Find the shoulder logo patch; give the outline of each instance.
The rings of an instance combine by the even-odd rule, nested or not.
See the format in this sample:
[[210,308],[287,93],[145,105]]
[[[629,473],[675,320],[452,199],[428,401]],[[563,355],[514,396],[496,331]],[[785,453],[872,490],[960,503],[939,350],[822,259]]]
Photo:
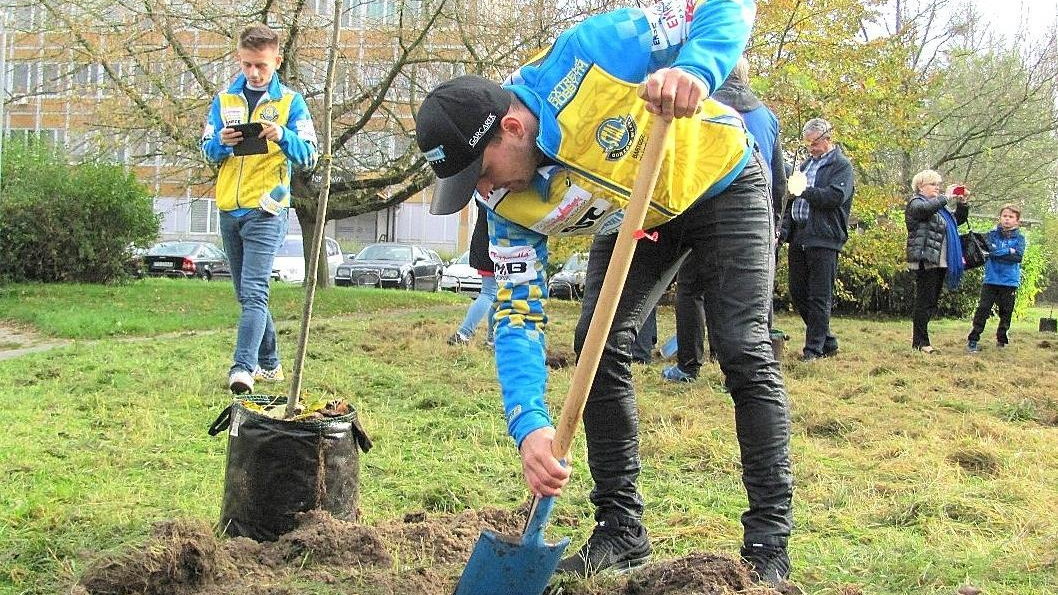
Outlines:
[[561,110],[574,96],[579,87],[582,80],[590,68],[590,64],[576,57],[573,66],[556,84],[548,96],[548,102],[557,109]]

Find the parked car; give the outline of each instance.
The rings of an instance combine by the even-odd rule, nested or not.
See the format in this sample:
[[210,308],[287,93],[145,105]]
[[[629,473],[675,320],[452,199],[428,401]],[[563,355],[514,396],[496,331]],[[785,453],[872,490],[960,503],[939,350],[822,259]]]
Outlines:
[[482,279],[477,269],[469,265],[469,251],[466,251],[443,269],[439,289],[476,296],[481,291]]
[[211,243],[195,241],[169,241],[156,244],[148,250],[143,259],[143,270],[147,275],[183,278],[191,278],[212,279],[215,268],[227,265],[227,259],[223,251]]
[[[305,257],[302,237],[298,235],[292,235],[286,237],[275,258],[271,275],[272,279],[292,283],[303,283],[305,279]],[[335,240],[329,237],[325,237],[324,242],[326,249],[328,271],[330,278],[334,279],[337,268],[344,260],[340,246]]]
[[[304,250],[301,236],[286,236],[282,245],[274,260],[271,275],[272,280],[294,283],[303,283],[305,278]],[[336,241],[329,237],[325,237],[324,241],[327,248],[327,261],[331,279],[334,278],[335,271],[343,259],[340,247]],[[214,271],[214,279],[231,279],[230,268],[226,265]]]
[[588,258],[588,254],[584,252],[573,252],[559,270],[548,280],[548,291],[549,297],[559,299],[580,299],[584,294],[585,280]]
[[366,246],[353,259],[336,268],[335,284],[341,286],[361,285],[368,286],[435,291],[439,288],[443,263],[434,251],[415,245],[396,243],[379,243]]

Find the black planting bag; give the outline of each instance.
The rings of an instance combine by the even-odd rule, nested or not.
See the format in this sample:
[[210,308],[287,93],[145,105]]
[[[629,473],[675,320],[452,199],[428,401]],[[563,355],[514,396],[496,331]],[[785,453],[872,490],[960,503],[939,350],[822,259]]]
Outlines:
[[261,405],[285,405],[286,399],[255,396],[238,400],[222,412],[208,430],[212,436],[228,428],[228,443],[225,474],[225,488],[220,522],[222,530],[231,537],[243,536],[259,541],[272,541],[294,528],[295,513],[321,508],[337,518],[352,520],[358,516],[359,474],[359,451],[368,452],[372,443],[358,422],[355,410],[343,416],[309,421],[291,421],[277,420],[247,408],[240,402],[244,400]]

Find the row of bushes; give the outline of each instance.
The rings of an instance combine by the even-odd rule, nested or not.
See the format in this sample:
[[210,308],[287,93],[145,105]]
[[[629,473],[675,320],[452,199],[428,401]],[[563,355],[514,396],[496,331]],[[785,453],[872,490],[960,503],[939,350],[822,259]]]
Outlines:
[[32,141],[10,141],[4,146],[0,190],[0,244],[5,255],[0,261],[0,280],[50,282],[111,282],[121,280],[130,274],[129,264],[134,247],[147,247],[158,236],[159,220],[153,209],[153,198],[144,185],[137,181],[132,172],[119,165],[91,162],[71,165],[66,154],[48,143]]

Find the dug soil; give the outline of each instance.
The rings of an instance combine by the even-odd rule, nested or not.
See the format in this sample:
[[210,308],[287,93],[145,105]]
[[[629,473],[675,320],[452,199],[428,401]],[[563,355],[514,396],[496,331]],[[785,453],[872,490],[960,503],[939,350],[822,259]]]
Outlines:
[[[492,509],[449,515],[410,514],[399,521],[368,526],[336,519],[325,512],[310,512],[299,516],[297,528],[273,542],[257,542],[244,538],[219,538],[212,527],[202,521],[178,520],[156,523],[144,544],[94,560],[70,592],[76,595],[192,595],[250,594],[291,595],[307,592],[335,592],[369,595],[450,595],[482,529],[489,529],[506,534],[519,534],[527,512],[524,508],[515,511]],[[551,592],[564,595],[720,595],[724,594],[777,595],[781,592],[755,585],[741,565],[726,557],[708,554],[693,554],[680,559],[656,562],[628,575],[589,581],[563,580]]]

